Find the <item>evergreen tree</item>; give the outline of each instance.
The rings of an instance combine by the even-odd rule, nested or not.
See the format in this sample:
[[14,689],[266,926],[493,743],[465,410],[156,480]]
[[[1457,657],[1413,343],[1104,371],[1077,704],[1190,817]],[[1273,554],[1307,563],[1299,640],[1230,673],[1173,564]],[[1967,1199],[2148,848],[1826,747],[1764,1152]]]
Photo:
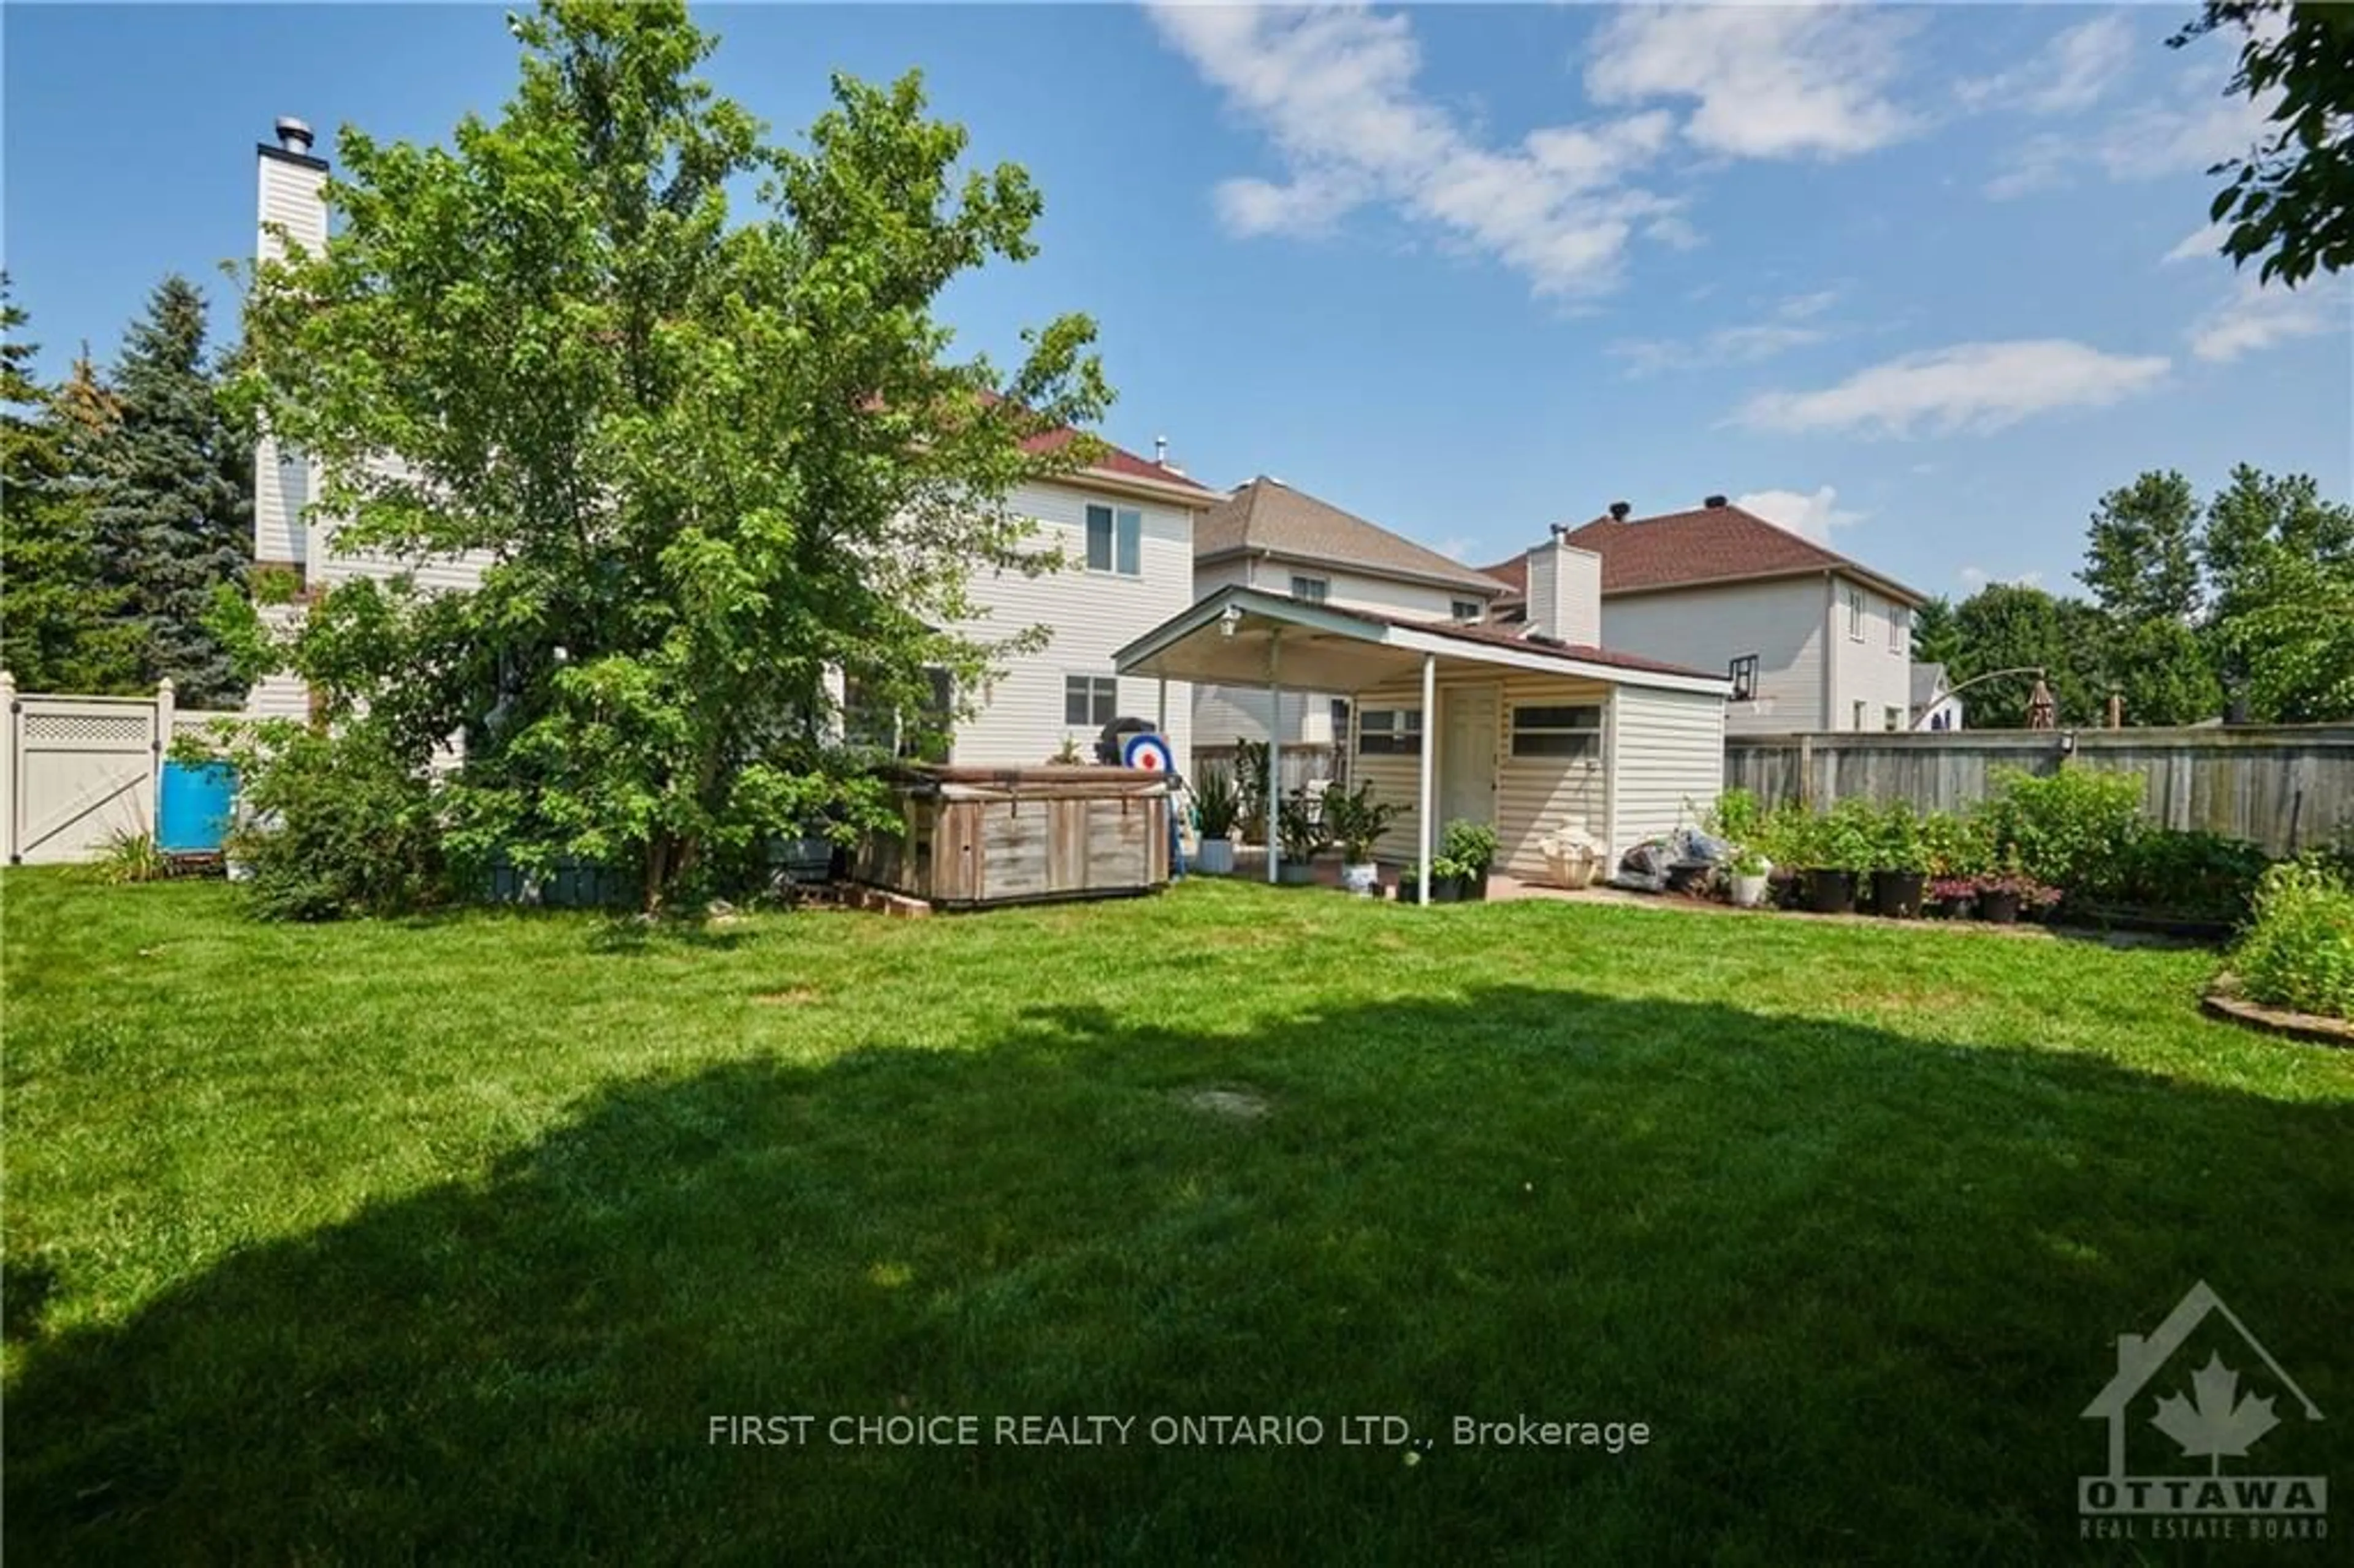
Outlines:
[[111,387],[120,415],[92,446],[98,494],[94,522],[101,581],[124,596],[123,619],[139,641],[142,683],[170,677],[185,706],[235,706],[245,690],[223,646],[205,622],[219,585],[242,583],[250,548],[250,454],[223,417],[206,353],[205,297],[193,284],[173,274],[154,290],[146,315],[129,332]]
[[1912,656],[1916,662],[1953,663],[1960,657],[1961,644],[1955,620],[1956,609],[1950,600],[1940,596],[1930,598],[1914,609],[1912,627]]
[[2101,609],[2128,627],[2160,619],[2187,624],[2199,608],[2198,499],[2190,481],[2179,471],[2143,472],[2132,484],[2103,495],[2088,531],[2085,562],[2077,574]]
[[[90,497],[75,472],[81,429],[63,400],[37,383],[31,370],[37,346],[20,335],[28,317],[7,295],[7,279],[0,273],[0,662],[24,690],[107,694],[130,690],[137,684],[138,672],[127,640],[109,617],[114,606],[99,586]],[[101,401],[80,406],[103,416]]]

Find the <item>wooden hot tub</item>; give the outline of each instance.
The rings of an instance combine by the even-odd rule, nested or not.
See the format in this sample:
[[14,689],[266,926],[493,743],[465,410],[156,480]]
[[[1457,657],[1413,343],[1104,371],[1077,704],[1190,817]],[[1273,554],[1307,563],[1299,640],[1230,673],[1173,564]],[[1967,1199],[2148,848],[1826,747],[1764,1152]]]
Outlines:
[[1158,890],[1170,880],[1170,801],[1165,776],[1116,766],[1056,766],[1002,768],[949,766],[910,768],[896,779],[902,814],[902,832],[870,836],[855,859],[857,879],[950,908],[1023,902],[1129,895]]

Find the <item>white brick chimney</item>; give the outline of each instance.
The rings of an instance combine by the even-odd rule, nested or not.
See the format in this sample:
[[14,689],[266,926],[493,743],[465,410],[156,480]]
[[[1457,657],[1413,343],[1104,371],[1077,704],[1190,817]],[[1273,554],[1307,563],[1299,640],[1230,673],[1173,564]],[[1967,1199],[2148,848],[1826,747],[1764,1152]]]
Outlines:
[[[328,233],[323,190],[329,164],[313,154],[313,135],[303,121],[281,116],[274,126],[274,141],[258,143],[259,206],[256,253],[258,262],[283,260],[289,238],[313,253],[323,248]],[[310,465],[296,453],[281,453],[278,443],[265,433],[257,445],[254,557],[260,563],[305,568],[311,557],[303,513],[312,490]]]
[[1566,545],[1558,530],[1547,541],[1525,553],[1527,631],[1568,643],[1598,647],[1601,641],[1600,603],[1601,557],[1596,553]]

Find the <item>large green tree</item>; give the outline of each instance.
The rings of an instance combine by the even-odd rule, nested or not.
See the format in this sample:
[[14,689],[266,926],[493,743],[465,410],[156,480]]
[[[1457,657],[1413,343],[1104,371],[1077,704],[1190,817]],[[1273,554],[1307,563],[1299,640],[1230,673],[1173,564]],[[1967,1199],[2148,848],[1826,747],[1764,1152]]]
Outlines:
[[32,372],[37,345],[23,335],[28,316],[8,295],[7,280],[0,279],[0,662],[24,690],[108,694],[132,689],[139,673],[129,641],[110,614],[115,599],[100,588],[90,494],[78,472],[78,450],[110,418],[106,399],[82,364],[76,383],[64,397],[39,384]]
[[2102,497],[2089,523],[2084,564],[2076,574],[2102,609],[2127,625],[2158,620],[2189,623],[2199,607],[2199,500],[2190,480],[2178,471],[2152,471]]
[[2354,585],[2354,507],[2324,499],[2310,475],[2274,476],[2242,464],[2209,505],[2201,546],[2212,608],[2211,632],[2226,685],[2253,720],[2317,723],[2354,717],[2354,614],[2348,614],[2349,585]]
[[180,702],[193,707],[233,707],[246,687],[207,620],[219,588],[241,582],[251,552],[251,451],[224,416],[213,364],[207,355],[205,296],[186,279],[172,274],[154,288],[144,317],[132,325],[110,384],[118,416],[88,448],[96,502],[93,518],[101,583],[122,599],[122,616],[136,634],[143,683],[172,678]]
[[1912,656],[1916,662],[1953,663],[1960,655],[1961,644],[1955,622],[1955,606],[1948,599],[1940,596],[1927,599],[1914,609],[1912,623]]
[[2221,249],[2238,264],[2258,261],[2260,279],[2296,286],[2318,270],[2336,273],[2354,261],[2354,6],[2338,0],[2207,0],[2200,16],[2171,40],[2177,47],[2218,29],[2238,37],[2240,52],[2231,90],[2253,100],[2271,101],[2265,133],[2248,156],[2221,164],[2209,172],[2231,176],[2211,205],[2211,217],[2226,226]]
[[[2099,610],[2079,599],[2059,598],[2031,584],[1988,584],[1954,609],[1957,652],[1949,667],[1954,684],[2002,671],[2031,667],[2042,669],[2062,724],[2081,726],[2098,723],[2109,694],[2104,656],[2107,621]],[[1978,685],[1964,699],[1979,727],[2023,726],[2035,677],[2021,674]]]
[[336,716],[376,724],[414,762],[452,730],[470,735],[467,760],[446,800],[458,851],[541,867],[567,856],[636,867],[650,907],[709,863],[822,815],[861,820],[876,801],[829,743],[836,674],[920,725],[940,670],[972,692],[1012,646],[1035,645],[1037,628],[980,629],[968,585],[977,569],[1044,570],[1009,501],[1020,483],[1088,460],[1093,444],[1047,436],[1093,421],[1108,400],[1085,317],[1066,315],[1028,334],[1018,369],[954,356],[933,301],[949,281],[992,258],[1027,259],[1041,198],[1020,167],[965,168],[963,131],[928,118],[914,76],[883,89],[842,77],[802,147],[784,147],[695,76],[714,44],[677,5],[581,2],[516,20],[521,82],[498,121],[467,117],[446,147],[385,144],[347,128],[329,195],[342,219],[323,252],[259,268],[248,309],[249,389],[271,429],[323,461],[323,504],[354,543],[411,557],[472,552],[487,565],[478,588],[424,594],[401,582],[340,586],[312,609],[292,657]]

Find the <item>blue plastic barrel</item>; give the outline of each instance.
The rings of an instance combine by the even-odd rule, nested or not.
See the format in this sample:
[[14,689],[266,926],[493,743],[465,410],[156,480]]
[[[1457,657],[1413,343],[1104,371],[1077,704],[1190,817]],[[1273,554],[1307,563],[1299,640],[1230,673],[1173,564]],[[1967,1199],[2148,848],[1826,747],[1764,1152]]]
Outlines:
[[163,768],[158,811],[157,846],[166,853],[184,853],[220,851],[230,824],[234,807],[236,775],[232,766],[220,762],[192,764],[166,760]]

